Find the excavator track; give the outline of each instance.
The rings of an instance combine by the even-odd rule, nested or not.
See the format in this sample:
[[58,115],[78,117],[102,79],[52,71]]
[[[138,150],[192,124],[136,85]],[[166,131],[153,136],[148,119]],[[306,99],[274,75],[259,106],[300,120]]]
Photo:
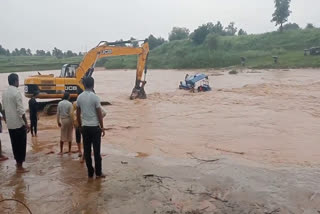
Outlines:
[[58,103],[62,100],[53,100],[51,101],[43,102],[39,102],[38,104],[38,108],[41,112],[41,109],[45,115],[53,115],[57,113],[57,109]]
[[[52,101],[44,102],[40,102],[39,104],[39,108],[40,112],[42,110],[45,115],[55,115],[57,112],[58,103],[62,100],[54,100]],[[104,106],[109,105],[113,105],[110,102],[106,101],[101,101],[101,105]],[[74,98],[73,100],[69,100],[72,102],[76,101]]]
[[44,107],[43,112],[44,114],[49,115],[54,115],[58,112],[57,111],[58,104],[56,104],[52,103],[54,104],[48,104]]

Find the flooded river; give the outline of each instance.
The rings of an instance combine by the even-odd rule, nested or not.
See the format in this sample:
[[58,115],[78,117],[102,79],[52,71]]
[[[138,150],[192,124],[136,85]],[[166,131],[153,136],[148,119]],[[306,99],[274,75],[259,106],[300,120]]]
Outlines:
[[[146,87],[147,99],[130,101],[129,96],[134,85],[135,70],[99,70],[94,73],[96,94],[113,105],[103,107],[108,111],[104,120],[105,126],[108,130],[102,141],[103,169],[108,176],[105,181],[87,181],[85,165],[79,163],[77,154],[58,156],[59,131],[55,116],[40,116],[38,138],[28,137],[28,150],[26,164],[31,172],[20,175],[16,174],[7,129],[0,135],[3,149],[10,160],[0,163],[0,198],[14,198],[25,202],[34,213],[221,213],[296,213],[317,213],[320,208],[320,103],[320,70],[310,69],[299,70],[244,70],[235,75],[230,75],[227,70],[149,70]],[[193,74],[199,72],[208,73],[213,91],[205,93],[192,93],[177,89],[180,81],[184,79],[185,73]],[[28,213],[24,207],[13,202],[1,202],[0,213]],[[0,95],[7,86],[7,74],[0,74]],[[22,85],[24,78],[37,72],[19,73]],[[165,178],[142,176],[147,174],[161,175]],[[211,160],[216,158],[220,160],[210,163],[199,159]],[[45,74],[54,73],[58,75],[58,71],[44,71]],[[26,109],[28,99],[23,99]],[[23,85],[19,88],[23,93]]]

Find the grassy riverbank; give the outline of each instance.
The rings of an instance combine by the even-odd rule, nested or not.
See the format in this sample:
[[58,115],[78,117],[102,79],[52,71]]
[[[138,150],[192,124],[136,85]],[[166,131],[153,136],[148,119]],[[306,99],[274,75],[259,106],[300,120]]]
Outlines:
[[[320,29],[310,29],[306,30],[295,30],[282,33],[274,32],[256,35],[238,36],[226,36],[220,37],[209,35],[202,45],[195,45],[191,40],[184,40],[167,42],[151,51],[149,57],[148,68],[171,69],[213,68],[218,68],[234,66],[239,66],[241,57],[246,57],[246,66],[250,68],[291,68],[320,67],[320,56],[304,56],[304,49],[316,46],[320,46]],[[82,60],[82,56],[58,59],[51,56],[0,56],[0,72],[36,71],[41,70],[60,69],[63,64],[68,63],[78,63]],[[123,57],[114,57],[101,59],[97,62],[97,66],[102,66],[111,69],[136,68],[136,56],[125,56]],[[274,65],[273,56],[279,56],[279,63]]]

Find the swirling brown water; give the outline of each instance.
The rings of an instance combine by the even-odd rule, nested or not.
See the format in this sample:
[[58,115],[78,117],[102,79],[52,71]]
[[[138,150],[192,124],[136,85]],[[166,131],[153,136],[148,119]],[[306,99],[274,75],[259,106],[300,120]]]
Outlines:
[[[107,191],[115,184],[112,179],[119,180],[134,176],[149,163],[144,163],[151,158],[157,164],[164,166],[171,165],[173,160],[182,161],[188,159],[190,152],[198,157],[208,158],[213,157],[222,157],[249,167],[257,164],[270,167],[294,167],[297,171],[303,167],[319,168],[320,160],[320,107],[319,103],[320,93],[320,71],[312,69],[298,70],[264,70],[260,71],[242,70],[238,75],[229,75],[228,71],[204,70],[150,70],[147,77],[146,91],[149,99],[132,101],[128,99],[134,84],[135,72],[131,70],[97,70],[94,75],[96,82],[95,90],[102,100],[111,102],[112,106],[106,106],[107,116],[104,120],[105,127],[109,128],[102,142],[105,172],[111,176],[110,183],[98,182],[87,183],[85,169],[78,161],[76,154],[60,158],[55,154],[58,150],[59,131],[56,125],[55,116],[41,116],[39,123],[39,135],[37,139],[28,137],[28,150],[26,166],[30,168],[32,172],[22,175],[15,175],[14,166],[8,134],[6,130],[1,135],[3,149],[11,160],[0,163],[1,197],[14,197],[30,203],[35,213],[62,213],[67,212],[82,213],[105,213],[103,201],[93,202],[93,198],[102,196],[108,201],[110,210],[117,210],[117,205],[121,204],[117,199],[130,200],[131,207],[125,211],[138,209],[134,201],[128,199],[125,192],[119,192],[114,201]],[[208,74],[213,91],[206,93],[192,93],[176,89],[186,73],[203,72]],[[120,161],[125,156],[134,162],[137,158],[136,166],[128,164],[130,175],[120,170],[124,166]],[[0,74],[0,95],[6,87],[7,74]],[[23,208],[7,203],[8,209],[15,209],[23,213]],[[23,78],[37,72],[18,73],[23,84]],[[310,182],[316,184],[315,175],[310,173]],[[134,192],[136,183],[127,187]],[[58,73],[58,71],[46,71],[45,73]],[[194,202],[184,202],[191,207]],[[277,175],[282,183],[283,176]],[[154,199],[153,204],[157,204],[159,200]],[[24,103],[27,109],[27,98]],[[115,164],[114,159],[119,160]],[[85,199],[89,198],[90,203]]]

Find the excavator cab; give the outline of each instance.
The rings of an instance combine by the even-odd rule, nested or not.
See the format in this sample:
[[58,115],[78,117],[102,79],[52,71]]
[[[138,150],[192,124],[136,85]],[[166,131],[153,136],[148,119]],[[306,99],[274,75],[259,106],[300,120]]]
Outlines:
[[76,76],[76,70],[79,66],[79,64],[64,64],[61,69],[60,76],[58,77],[63,78],[75,78]]

